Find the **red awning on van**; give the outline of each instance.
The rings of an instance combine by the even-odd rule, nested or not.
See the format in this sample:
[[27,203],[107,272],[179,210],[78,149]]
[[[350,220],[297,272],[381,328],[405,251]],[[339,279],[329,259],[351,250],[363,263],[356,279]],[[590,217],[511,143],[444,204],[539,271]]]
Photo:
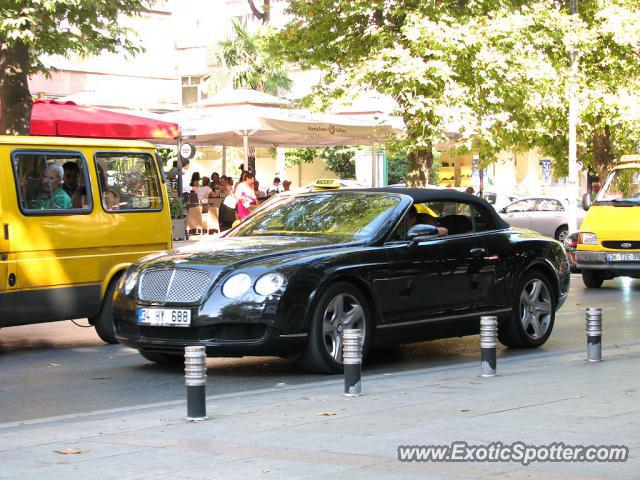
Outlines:
[[157,141],[175,139],[179,134],[178,124],[150,118],[122,113],[86,106],[78,105],[72,102],[59,102],[51,100],[34,100],[32,108],[30,130],[31,135],[78,137],[121,139],[135,139]]

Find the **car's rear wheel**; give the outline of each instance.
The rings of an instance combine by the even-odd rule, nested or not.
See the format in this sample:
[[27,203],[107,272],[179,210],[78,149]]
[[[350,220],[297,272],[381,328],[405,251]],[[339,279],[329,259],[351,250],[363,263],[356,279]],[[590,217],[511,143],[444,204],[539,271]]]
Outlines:
[[524,275],[515,291],[512,307],[512,314],[508,321],[500,325],[498,334],[500,342],[509,347],[524,348],[532,348],[540,346],[546,342],[552,331],[555,318],[555,307],[556,301],[554,292],[548,279],[543,273],[537,270],[531,270]]
[[342,351],[342,331],[347,328],[356,329],[361,329],[363,333],[363,353],[367,349],[371,333],[371,321],[365,298],[360,290],[348,282],[337,282],[323,292],[315,307],[309,328],[309,336],[307,346],[299,362],[305,370],[318,373],[339,373],[343,370]]
[[113,296],[119,279],[119,275],[112,279],[107,289],[103,299],[100,311],[96,316],[90,319],[90,323],[94,325],[96,332],[100,338],[100,339],[109,344],[117,344],[118,342],[115,335],[112,310],[113,304]]
[[562,243],[564,242],[569,233],[567,225],[563,225],[559,227],[558,228],[555,233],[555,239]]
[[170,366],[175,367],[179,367],[184,365],[184,354],[172,354],[156,352],[147,351],[139,348],[139,353],[146,359],[150,361],[158,364]]
[[584,285],[588,288],[599,288],[603,285],[604,277],[599,271],[595,270],[590,270],[582,269],[582,277]]

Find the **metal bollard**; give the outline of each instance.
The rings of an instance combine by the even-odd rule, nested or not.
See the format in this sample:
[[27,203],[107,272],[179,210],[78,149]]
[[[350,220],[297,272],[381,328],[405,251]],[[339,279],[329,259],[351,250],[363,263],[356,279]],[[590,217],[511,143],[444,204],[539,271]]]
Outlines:
[[185,348],[185,379],[187,390],[187,420],[194,421],[206,420],[206,403],[205,399],[206,381],[206,352],[204,346],[189,346]]
[[602,330],[602,312],[601,308],[587,308],[586,313],[587,354],[587,360],[590,362],[598,362],[602,360],[601,344]]
[[361,390],[361,379],[362,349],[363,337],[362,330],[358,329],[344,329],[342,332],[342,347],[344,370],[344,396],[358,396],[362,395]]
[[480,333],[481,355],[481,377],[489,377],[496,376],[496,356],[497,334],[497,326],[498,324],[496,316],[482,316],[480,319]]

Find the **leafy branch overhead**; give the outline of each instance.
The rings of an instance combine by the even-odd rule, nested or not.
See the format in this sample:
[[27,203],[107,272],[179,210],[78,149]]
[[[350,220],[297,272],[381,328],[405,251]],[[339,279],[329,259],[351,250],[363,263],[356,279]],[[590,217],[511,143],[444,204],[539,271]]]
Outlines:
[[285,153],[286,161],[289,165],[297,165],[303,163],[312,163],[318,158],[323,160],[329,170],[336,174],[339,178],[346,179],[350,179],[355,177],[355,149],[352,147],[340,147],[310,148],[302,148],[290,149]]
[[131,32],[119,22],[121,15],[135,15],[148,9],[152,4],[152,0],[3,0],[0,9],[0,96],[2,100],[3,131],[10,134],[28,134],[31,102],[27,81],[27,76],[35,72],[48,70],[41,60],[44,55],[69,55],[73,53],[84,56],[106,52],[132,54],[140,52],[141,48],[130,36]]
[[410,178],[423,182],[433,161],[433,146],[444,139],[444,133],[454,131],[469,139],[472,148],[480,152],[484,163],[495,159],[497,152],[507,149],[526,150],[536,147],[556,159],[559,172],[566,168],[569,52],[574,45],[579,51],[580,68],[578,82],[581,110],[578,133],[581,160],[601,171],[615,154],[635,150],[632,140],[640,135],[640,5],[636,0],[579,0],[579,18],[571,18],[568,0],[502,0],[425,2],[417,0],[291,0],[289,6],[290,21],[271,41],[270,48],[306,68],[321,68],[326,76],[316,92],[327,102],[363,91],[373,90],[394,97],[407,126],[407,138],[401,143],[409,150]]
[[264,45],[271,31],[266,27],[261,27],[252,32],[243,27],[237,20],[232,20],[233,32],[232,37],[219,43],[217,55],[221,62],[228,68],[232,83],[235,88],[247,88],[265,92],[275,96],[288,92],[294,83],[289,76],[287,66],[279,55],[275,55],[268,51]]

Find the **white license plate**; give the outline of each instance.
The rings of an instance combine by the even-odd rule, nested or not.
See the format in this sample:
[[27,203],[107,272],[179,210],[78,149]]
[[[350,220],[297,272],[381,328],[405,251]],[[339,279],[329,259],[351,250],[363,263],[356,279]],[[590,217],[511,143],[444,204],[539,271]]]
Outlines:
[[169,309],[147,308],[138,308],[137,317],[137,325],[159,326],[182,327],[190,327],[191,315],[190,310],[180,309]]
[[640,253],[606,253],[606,260],[609,262],[621,262],[625,261],[638,262],[640,261]]

